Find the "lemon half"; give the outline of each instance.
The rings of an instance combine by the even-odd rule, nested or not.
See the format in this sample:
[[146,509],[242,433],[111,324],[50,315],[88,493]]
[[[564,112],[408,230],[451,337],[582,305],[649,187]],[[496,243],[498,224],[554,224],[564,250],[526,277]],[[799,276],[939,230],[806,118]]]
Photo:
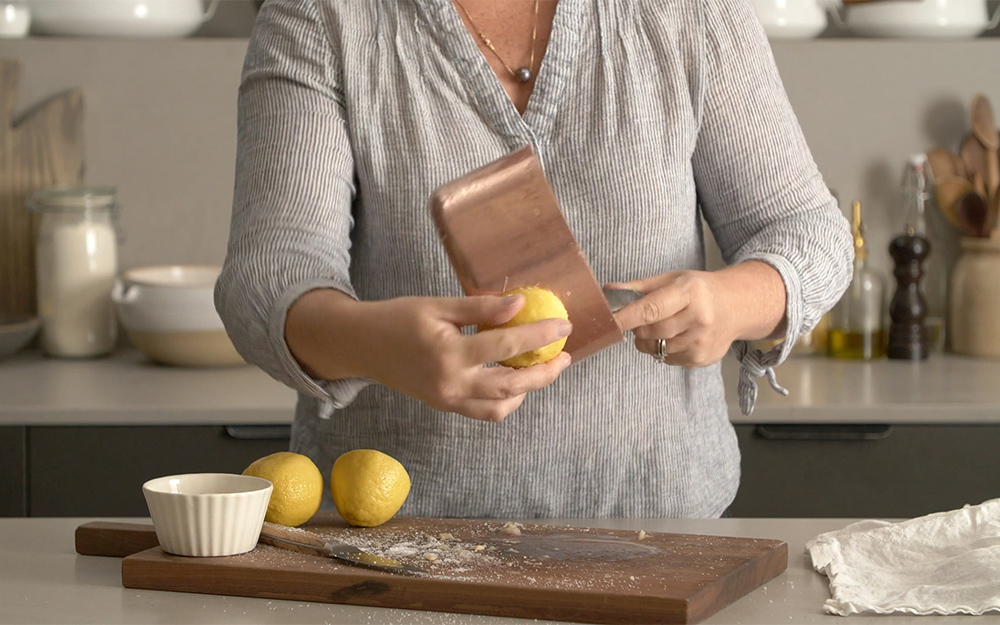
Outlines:
[[[507,328],[536,322],[541,320],[553,318],[568,319],[568,312],[560,299],[552,291],[536,286],[525,286],[506,291],[503,296],[522,294],[525,298],[524,306],[508,322],[495,326],[481,326],[478,331],[484,331],[496,328]],[[522,368],[550,361],[563,351],[567,338],[563,338],[549,344],[501,361],[500,364],[514,368]]]

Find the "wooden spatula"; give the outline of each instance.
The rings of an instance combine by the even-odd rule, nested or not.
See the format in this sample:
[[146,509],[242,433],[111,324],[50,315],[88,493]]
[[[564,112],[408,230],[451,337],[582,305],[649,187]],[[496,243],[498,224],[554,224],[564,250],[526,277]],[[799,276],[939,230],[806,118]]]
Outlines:
[[499,294],[509,289],[524,286],[539,286],[554,292],[566,306],[573,329],[565,348],[576,362],[624,339],[606,299],[560,209],[553,191],[532,149],[528,146],[442,186],[432,194],[430,205],[440,236],[463,289],[467,295]]

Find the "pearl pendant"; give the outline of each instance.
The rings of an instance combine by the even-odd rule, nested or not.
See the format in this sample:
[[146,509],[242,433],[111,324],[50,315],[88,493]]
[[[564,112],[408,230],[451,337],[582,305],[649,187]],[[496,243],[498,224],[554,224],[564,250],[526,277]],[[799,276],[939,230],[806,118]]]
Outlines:
[[526,67],[522,67],[517,69],[514,75],[515,78],[518,82],[523,83],[530,81],[533,75],[531,70]]

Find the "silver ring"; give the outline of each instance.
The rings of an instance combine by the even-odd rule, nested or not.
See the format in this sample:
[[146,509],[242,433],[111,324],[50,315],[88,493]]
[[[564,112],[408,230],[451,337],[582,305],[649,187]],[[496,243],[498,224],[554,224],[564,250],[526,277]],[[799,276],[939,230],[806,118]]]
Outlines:
[[666,340],[662,338],[658,338],[656,343],[657,347],[656,352],[652,357],[659,363],[664,363],[668,355],[666,348]]

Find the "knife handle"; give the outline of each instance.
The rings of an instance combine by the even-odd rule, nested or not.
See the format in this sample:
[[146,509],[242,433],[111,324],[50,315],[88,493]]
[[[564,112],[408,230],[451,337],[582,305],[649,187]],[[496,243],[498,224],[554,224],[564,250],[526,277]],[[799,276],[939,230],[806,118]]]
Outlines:
[[306,530],[265,522],[262,527],[259,539],[260,542],[277,547],[314,555],[328,555],[326,549],[327,541],[315,534]]

